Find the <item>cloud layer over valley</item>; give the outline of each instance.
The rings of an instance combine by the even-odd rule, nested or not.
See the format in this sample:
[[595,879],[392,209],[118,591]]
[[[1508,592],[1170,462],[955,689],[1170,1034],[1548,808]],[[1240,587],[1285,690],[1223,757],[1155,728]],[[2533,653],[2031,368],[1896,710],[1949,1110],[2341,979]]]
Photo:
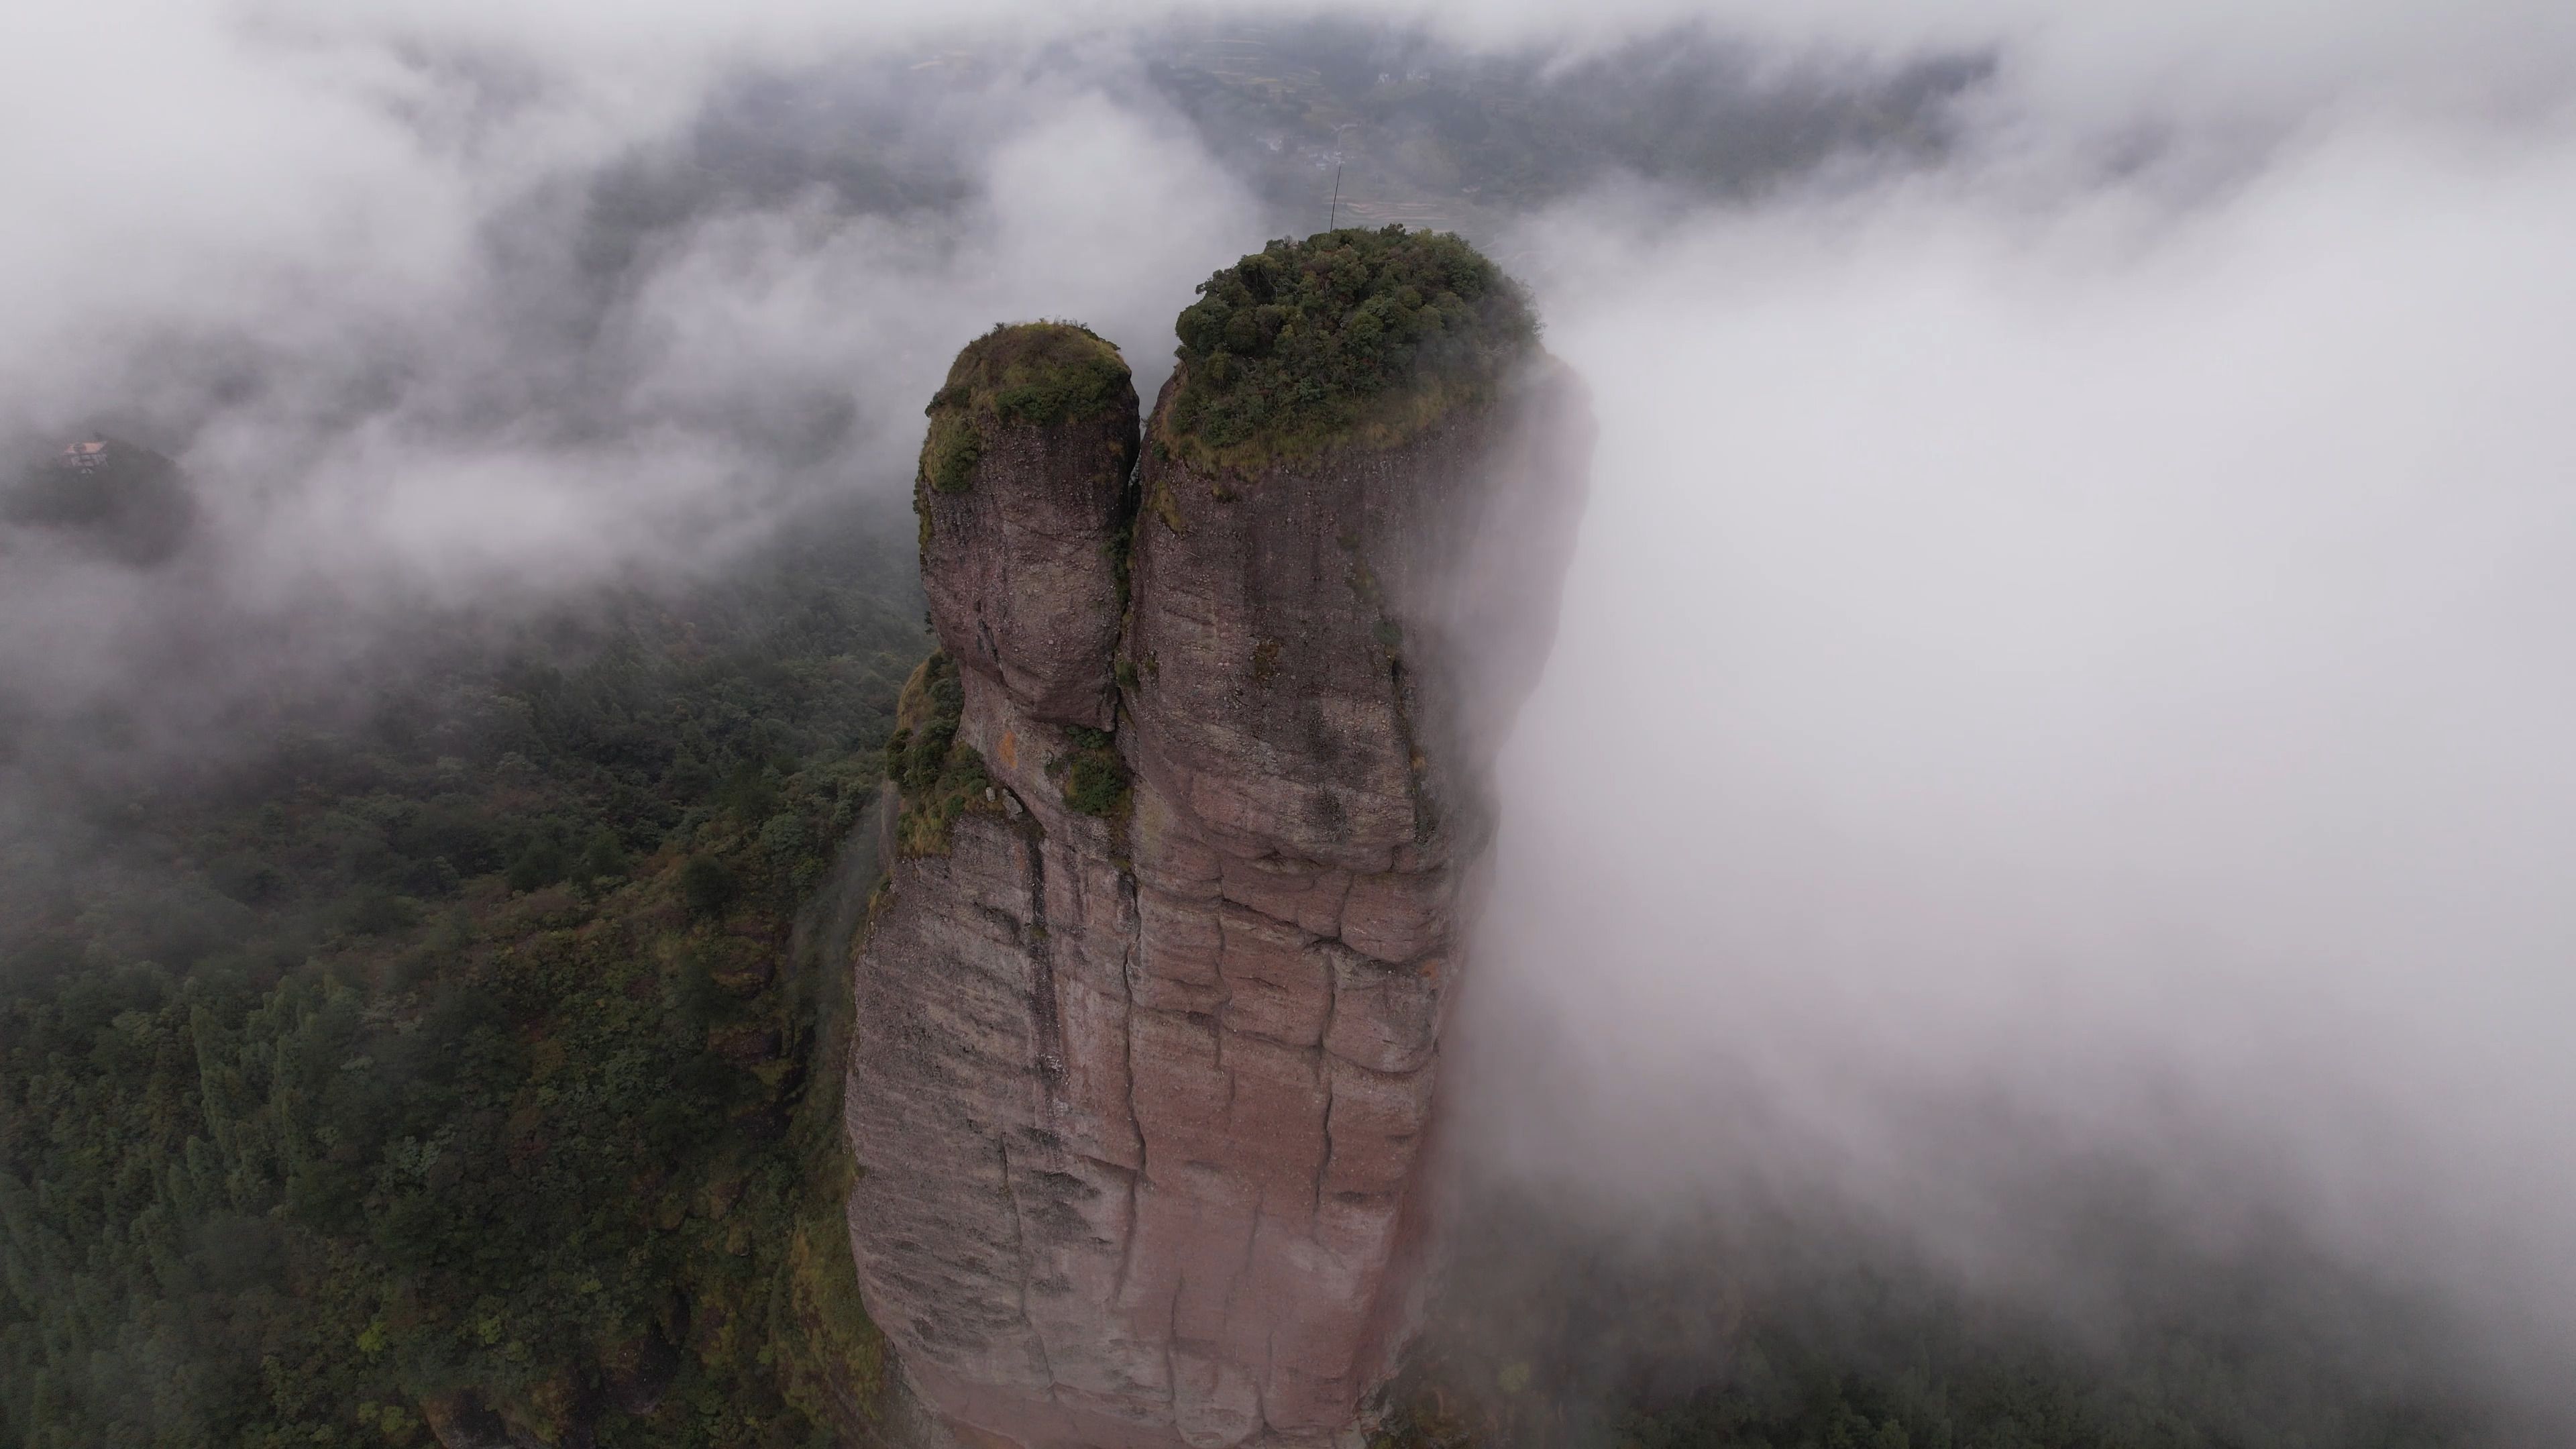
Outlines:
[[[31,65],[0,104],[11,324],[0,339],[0,435],[30,453],[92,426],[176,456],[204,515],[190,549],[155,571],[78,552],[42,528],[0,527],[0,689],[22,778],[109,713],[135,755],[207,747],[228,702],[280,683],[372,678],[410,629],[716,572],[824,499],[905,499],[925,401],[958,345],[998,320],[1075,317],[1120,344],[1150,390],[1195,281],[1306,216],[1347,163],[1376,214],[1454,219],[1533,285],[1550,346],[1592,382],[1604,431],[1556,659],[1505,760],[1502,869],[1467,1021],[1456,1146],[1488,1178],[1565,1189],[1615,1222],[1676,1202],[1832,1203],[1961,1275],[2073,1314],[2113,1312],[2124,1287],[2068,1233],[2068,1176],[2146,1182],[2159,1220],[2220,1244],[2288,1221],[2326,1258],[2474,1321],[2479,1364],[2528,1387],[2576,1361],[2576,1075],[2559,1040],[2576,1001],[2576,848],[2575,481],[2576,14],[2558,6],[1893,4],[1763,5],[1446,6],[1401,26],[1259,6],[1207,13],[980,3],[819,20],[807,6],[655,7],[118,3],[0,21],[15,54],[116,55],[115,65]],[[1508,72],[1520,101],[1602,120],[1600,149],[1497,163],[1476,87]],[[1416,96],[1316,138],[1263,107],[1262,64]],[[1715,175],[1696,145],[1720,111],[1767,130],[1762,168]],[[1610,104],[1628,73],[1668,111]]]

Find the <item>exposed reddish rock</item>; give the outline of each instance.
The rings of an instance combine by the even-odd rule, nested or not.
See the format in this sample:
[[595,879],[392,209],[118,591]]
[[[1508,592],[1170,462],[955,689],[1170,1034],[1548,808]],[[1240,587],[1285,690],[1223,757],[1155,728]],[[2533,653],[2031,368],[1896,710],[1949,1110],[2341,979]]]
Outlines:
[[1104,341],[1070,324],[1037,324],[996,330],[962,352],[931,410],[935,440],[950,446],[926,456],[916,498],[923,515],[922,571],[941,648],[965,670],[1002,682],[1034,719],[1106,729],[1112,721],[1111,657],[1119,626],[1118,558],[1129,523],[1122,505],[1136,456],[1137,403],[1126,365]]
[[[970,748],[987,782],[946,825],[946,851],[899,858],[860,957],[847,1128],[863,1172],[849,1209],[866,1300],[918,1394],[961,1443],[1038,1449],[1317,1446],[1346,1442],[1408,1325],[1429,1201],[1420,1169],[1434,1120],[1440,1034],[1490,841],[1489,765],[1500,733],[1545,656],[1588,460],[1591,426],[1578,383],[1536,352],[1508,384],[1387,446],[1331,445],[1253,468],[1217,468],[1169,444],[1175,380],[1157,404],[1134,497],[1098,483],[1111,423],[1063,421],[982,453],[964,490],[937,496],[925,464],[925,575],[939,637],[963,667],[957,760]],[[1102,728],[1131,788],[1101,815],[1067,781]],[[1111,548],[1133,528],[1132,579],[1122,618]]]

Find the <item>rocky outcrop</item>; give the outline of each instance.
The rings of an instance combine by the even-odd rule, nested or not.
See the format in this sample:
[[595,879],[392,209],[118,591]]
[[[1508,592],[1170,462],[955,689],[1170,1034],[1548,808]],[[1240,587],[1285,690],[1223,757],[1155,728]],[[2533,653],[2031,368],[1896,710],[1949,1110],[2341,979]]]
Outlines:
[[[1249,463],[1198,447],[1173,421],[1188,364],[1159,399],[1133,486],[1105,487],[1098,467],[1136,427],[1132,390],[1041,423],[985,414],[972,445],[943,444],[936,414],[922,478],[925,584],[953,676],[926,668],[904,706],[901,851],[860,955],[847,1128],[862,1170],[849,1210],[863,1290],[916,1392],[961,1443],[1037,1449],[1327,1445],[1346,1440],[1405,1331],[1432,1202],[1420,1169],[1435,1125],[1441,1024],[1458,980],[1492,826],[1486,774],[1499,731],[1545,657],[1591,438],[1579,386],[1533,347],[1506,377],[1386,441],[1351,437]],[[961,451],[973,459],[942,488],[937,467]]]
[[1137,447],[1137,402],[1125,363],[1108,344],[1079,328],[1057,323],[998,330],[968,347],[929,410],[934,436],[916,495],[922,518],[922,574],[941,648],[974,673],[1003,685],[1039,720],[1105,729],[1112,724],[1112,656],[1119,627],[1122,562],[1129,519],[1125,501]]

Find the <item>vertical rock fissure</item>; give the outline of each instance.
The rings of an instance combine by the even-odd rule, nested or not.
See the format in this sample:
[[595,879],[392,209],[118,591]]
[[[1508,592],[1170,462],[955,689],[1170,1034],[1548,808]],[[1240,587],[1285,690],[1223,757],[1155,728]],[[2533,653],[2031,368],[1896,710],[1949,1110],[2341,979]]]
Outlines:
[[1136,1093],[1135,1022],[1138,1008],[1133,985],[1135,942],[1132,936],[1124,940],[1119,979],[1125,998],[1122,1004],[1119,1044],[1122,1055],[1121,1074],[1124,1085],[1125,1126],[1137,1148],[1137,1159],[1128,1178],[1128,1203],[1118,1265],[1110,1299],[1112,1305],[1128,1303],[1131,1287],[1141,1201],[1150,1160]]
[[1177,1423],[1181,1396],[1181,1380],[1178,1356],[1181,1343],[1180,1322],[1182,1294],[1178,1283],[1169,1297],[1168,1313],[1161,1337],[1161,1349],[1166,1390],[1164,1398]]
[[1001,1165],[1005,1199],[1008,1204],[1014,1253],[1020,1264],[1017,1298],[1019,1322],[1046,1378],[1048,1398],[1054,1399],[1056,1380],[1044,1334],[1039,1330],[1030,1305],[1030,1294],[1038,1271],[1031,1253],[1020,1196],[1020,1180],[1013,1167],[1008,1139],[1005,1135],[996,1139]]
[[[1230,1320],[1243,1308],[1237,1296],[1253,1287],[1266,1212],[1266,1208],[1255,1206],[1251,1229],[1246,1235],[1244,1258],[1227,1295],[1227,1313]],[[1254,1379],[1254,1420],[1259,1426],[1270,1427],[1267,1402],[1267,1385],[1270,1378],[1270,1341],[1275,1332],[1275,1322],[1264,1325],[1261,1371]]]
[[[1416,844],[1429,843],[1438,829],[1438,811],[1427,777],[1429,761],[1417,737],[1407,673],[1402,658],[1390,648],[1388,658],[1388,681],[1392,714],[1398,739],[1405,758],[1409,795],[1414,814],[1413,837]],[[1391,629],[1395,627],[1390,620],[1380,627]]]
[[1048,1121],[1064,1107],[1063,1085],[1066,1073],[1065,1042],[1055,979],[1052,936],[1048,924],[1045,863],[1046,834],[1033,813],[1026,815],[1026,855],[1029,922],[1024,934],[1030,968],[1029,1004],[1036,1061]]

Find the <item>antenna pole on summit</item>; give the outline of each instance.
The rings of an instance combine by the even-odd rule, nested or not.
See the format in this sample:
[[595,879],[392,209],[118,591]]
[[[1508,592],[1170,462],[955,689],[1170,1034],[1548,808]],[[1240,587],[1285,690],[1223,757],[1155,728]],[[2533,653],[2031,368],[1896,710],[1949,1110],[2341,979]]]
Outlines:
[[1328,221],[1328,231],[1337,229],[1338,203],[1338,194],[1342,176],[1343,165],[1337,164],[1335,185],[1330,213]]

